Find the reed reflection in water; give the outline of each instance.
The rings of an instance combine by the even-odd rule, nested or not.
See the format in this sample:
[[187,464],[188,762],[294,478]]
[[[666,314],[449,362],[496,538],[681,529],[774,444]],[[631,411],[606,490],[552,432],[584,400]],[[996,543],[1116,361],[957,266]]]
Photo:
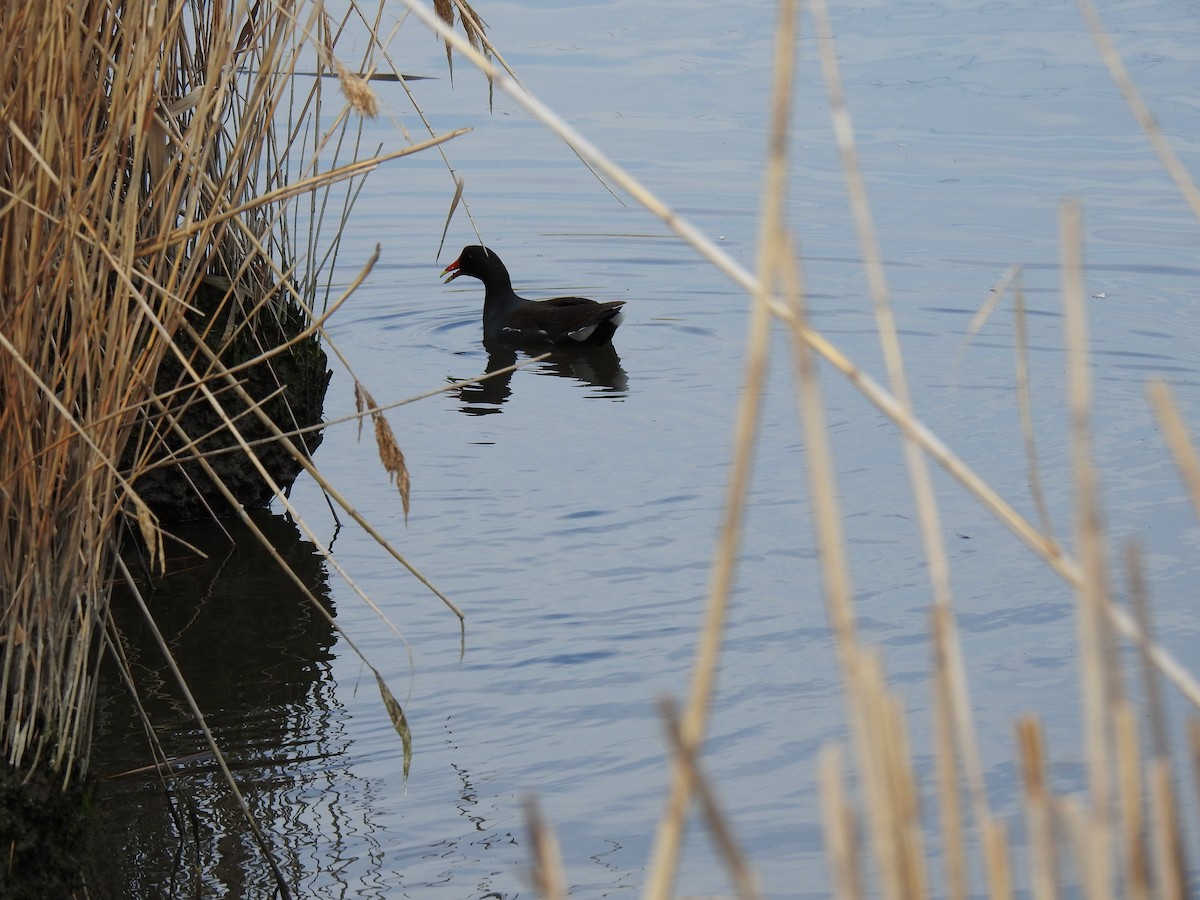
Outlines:
[[[168,546],[170,575],[143,582],[142,591],[255,816],[263,824],[274,856],[293,890],[299,878],[312,879],[314,845],[325,845],[322,881],[341,881],[339,856],[353,834],[354,858],[373,842],[371,787],[349,767],[346,712],[337,701],[330,671],[337,637],[330,624],[243,525],[227,521],[228,535],[210,523],[175,528],[175,534],[207,555],[207,560],[176,545]],[[242,814],[219,773],[146,624],[128,599],[118,595],[112,606],[143,706],[168,759],[177,761],[169,777],[160,779],[135,703],[112,664],[105,669],[98,710],[94,769],[99,779],[95,791],[88,884],[91,897],[210,896],[252,897],[274,895],[274,882]],[[289,519],[260,512],[253,518],[286,562],[332,615],[324,562]]]

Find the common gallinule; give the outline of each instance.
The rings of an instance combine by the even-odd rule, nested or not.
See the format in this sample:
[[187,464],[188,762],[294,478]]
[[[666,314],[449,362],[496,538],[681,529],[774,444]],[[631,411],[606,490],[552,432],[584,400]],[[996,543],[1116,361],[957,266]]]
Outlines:
[[447,283],[462,275],[478,278],[485,286],[483,319],[484,341],[524,345],[549,344],[568,347],[594,347],[608,344],[623,318],[623,301],[598,302],[581,297],[560,297],[539,301],[532,301],[518,296],[513,290],[507,269],[495,253],[482,246],[471,245],[464,248],[457,259],[443,270]]

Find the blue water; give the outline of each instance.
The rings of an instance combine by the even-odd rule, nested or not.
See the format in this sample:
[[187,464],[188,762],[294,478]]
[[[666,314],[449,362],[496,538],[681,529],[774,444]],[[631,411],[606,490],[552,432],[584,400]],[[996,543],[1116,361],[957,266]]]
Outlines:
[[[497,394],[440,394],[389,413],[413,480],[407,524],[367,433],[336,425],[317,454],[321,470],[397,548],[467,613],[465,648],[454,616],[351,523],[337,530],[316,485],[302,480],[291,497],[317,535],[404,636],[396,637],[335,573],[313,573],[342,627],[383,675],[406,712],[414,741],[410,776],[370,672],[326,625],[301,649],[286,650],[301,601],[255,618],[243,648],[195,660],[195,678],[230,682],[211,700],[294,889],[303,897],[530,897],[523,798],[534,794],[557,833],[574,896],[628,896],[641,889],[669,772],[656,700],[686,693],[724,491],[743,362],[747,298],[635,205],[621,206],[565,148],[498,92],[489,112],[486,83],[460,59],[451,84],[440,44],[408,21],[394,48],[402,70],[439,76],[413,89],[437,129],[474,128],[446,146],[483,239],[507,261],[518,290],[533,297],[570,293],[629,302],[613,360],[527,366]],[[1140,134],[1071,4],[861,3],[833,11],[843,74],[919,415],[1023,513],[1033,516],[1014,393],[1012,305],[1004,305],[964,351],[968,323],[1011,263],[1023,264],[1041,476],[1057,534],[1069,539],[1072,526],[1056,208],[1067,195],[1084,201],[1099,464],[1112,534],[1144,542],[1164,642],[1185,661],[1194,657],[1197,529],[1143,397],[1146,379],[1166,377],[1190,418],[1200,414],[1197,225]],[[529,88],[748,267],[754,264],[773,25],[770,3],[477,3],[494,40]],[[808,514],[804,441],[796,419],[786,341],[777,339],[741,561],[704,765],[769,897],[822,896],[828,892],[815,766],[818,750],[848,733]],[[1025,712],[1043,715],[1062,791],[1080,786],[1073,599],[1066,587],[943,475],[937,483],[986,775],[995,806],[1021,841],[1012,723]],[[454,183],[433,153],[392,162],[371,177],[345,233],[343,282],[381,245],[382,259],[328,330],[379,403],[393,402],[482,372],[489,362],[479,340],[482,290],[469,278],[442,287],[436,273],[476,236],[460,209],[440,258],[435,254]],[[862,636],[880,649],[909,711],[916,763],[930,791],[928,580],[895,428],[829,371],[823,376]],[[808,21],[800,41],[788,216],[804,256],[815,324],[865,370],[885,378]],[[110,862],[112,884],[154,894],[267,896],[269,877],[209,766],[175,783],[198,809],[199,830],[146,811],[161,793],[153,781],[119,780],[101,786],[129,862]],[[1190,4],[1119,2],[1103,9],[1118,48],[1184,163],[1200,172],[1199,33]],[[730,893],[711,841],[696,819],[681,870],[681,895]],[[378,83],[384,113],[368,125],[368,143],[396,149],[420,128],[399,85]],[[109,773],[147,761],[133,727],[102,717],[100,769]],[[216,630],[259,595],[212,575],[199,603]],[[337,367],[325,410],[330,418],[353,412],[352,379]],[[179,754],[199,749],[185,712],[162,727]],[[195,860],[192,879],[169,875],[173,853]]]

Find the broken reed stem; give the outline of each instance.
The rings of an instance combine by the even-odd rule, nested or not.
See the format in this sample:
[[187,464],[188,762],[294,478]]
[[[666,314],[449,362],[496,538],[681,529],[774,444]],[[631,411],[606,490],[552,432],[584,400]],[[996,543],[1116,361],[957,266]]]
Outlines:
[[1059,896],[1058,885],[1056,844],[1051,797],[1048,782],[1041,727],[1036,718],[1029,716],[1017,722],[1017,748],[1022,778],[1022,792],[1025,808],[1027,842],[1030,859],[1030,886],[1033,900],[1055,900]]
[[701,810],[718,852],[733,881],[737,896],[743,900],[757,900],[761,895],[756,878],[744,854],[733,836],[728,817],[724,813],[716,798],[715,790],[710,780],[700,769],[695,753],[685,744],[681,730],[681,722],[675,703],[668,697],[664,697],[659,704],[659,709],[676,765],[689,769]]
[[1017,267],[1013,277],[1015,373],[1015,382],[1022,436],[1026,459],[1026,470],[1029,481],[1030,495],[1035,508],[1040,529],[1049,541],[1057,543],[1052,522],[1041,483],[1040,468],[1037,455],[1030,388],[1028,327],[1023,278],[1023,270]]
[[1127,700],[1117,702],[1113,715],[1115,737],[1114,746],[1116,758],[1116,791],[1118,802],[1119,832],[1124,844],[1120,853],[1125,862],[1123,876],[1126,896],[1132,900],[1151,900],[1151,881],[1147,855],[1145,824],[1143,817],[1143,803],[1145,791],[1141,776],[1141,760],[1138,745],[1137,723],[1134,710]]

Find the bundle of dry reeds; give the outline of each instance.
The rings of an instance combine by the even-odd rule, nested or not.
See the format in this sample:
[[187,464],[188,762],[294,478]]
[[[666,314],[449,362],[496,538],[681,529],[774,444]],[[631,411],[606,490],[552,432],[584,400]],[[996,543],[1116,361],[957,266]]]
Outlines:
[[[0,388],[6,451],[0,455],[0,583],[3,596],[3,749],[8,765],[21,769],[44,766],[69,781],[86,759],[91,710],[91,689],[117,524],[124,515],[152,524],[116,466],[190,293],[209,265],[208,248],[219,243],[211,227],[189,239],[179,233],[182,221],[204,215],[213,206],[213,189],[188,173],[174,148],[187,131],[163,90],[191,66],[180,42],[184,30],[163,5],[25,4],[11,11],[2,49],[5,95],[0,113],[4,191],[0,237]],[[191,152],[215,154],[200,144]]]
[[[0,100],[0,418],[6,448],[0,456],[0,690],[5,700],[0,741],[10,773],[50,772],[65,785],[86,766],[93,686],[118,535],[133,525],[154,560],[160,539],[155,518],[131,485],[150,467],[190,457],[208,472],[230,501],[238,501],[204,459],[203,434],[184,426],[187,407],[200,407],[231,436],[270,493],[279,487],[243,434],[245,423],[257,421],[296,460],[293,473],[307,463],[304,447],[279,436],[289,424],[270,419],[244,389],[240,374],[318,333],[309,306],[324,257],[296,272],[284,215],[287,200],[363,174],[383,160],[375,157],[316,173],[319,150],[334,135],[318,126],[322,78],[308,79],[308,93],[284,90],[304,52],[333,68],[331,25],[317,9],[302,23],[291,5],[130,2],[21,4],[7,11],[0,53],[4,92]],[[308,127],[275,138],[281,100],[287,96]],[[271,341],[244,334],[258,318],[277,323]],[[363,87],[341,68],[350,96],[363,103]],[[170,382],[160,382],[163,361],[173,364]],[[232,362],[220,354],[241,339]],[[289,303],[295,323],[283,330]]]
[[[82,3],[54,0],[6,9],[0,62],[0,422],[5,443],[0,461],[0,664],[3,832],[0,889],[36,840],[11,811],[29,799],[28,784],[77,786],[87,763],[94,691],[111,585],[118,576],[137,591],[118,545],[124,533],[138,534],[150,566],[162,557],[159,520],[139,491],[144,475],[166,468],[205,505],[263,503],[304,468],[343,503],[308,460],[326,381],[322,325],[370,269],[371,259],[348,291],[313,314],[314,301],[333,264],[356,181],[383,162],[454,138],[454,132],[384,155],[360,155],[352,124],[377,108],[369,82],[336,60],[335,45],[346,21],[332,22],[320,4],[127,1]],[[382,459],[407,506],[407,470],[383,413],[355,381],[376,429]],[[403,712],[380,679],[384,707],[407,743]],[[240,458],[233,471],[251,485],[247,491],[215,464],[231,451]],[[342,87],[323,113],[328,75]],[[478,43],[482,30],[473,17],[465,23]],[[345,191],[330,203],[329,189],[342,181]],[[344,16],[366,16],[353,2]]]

